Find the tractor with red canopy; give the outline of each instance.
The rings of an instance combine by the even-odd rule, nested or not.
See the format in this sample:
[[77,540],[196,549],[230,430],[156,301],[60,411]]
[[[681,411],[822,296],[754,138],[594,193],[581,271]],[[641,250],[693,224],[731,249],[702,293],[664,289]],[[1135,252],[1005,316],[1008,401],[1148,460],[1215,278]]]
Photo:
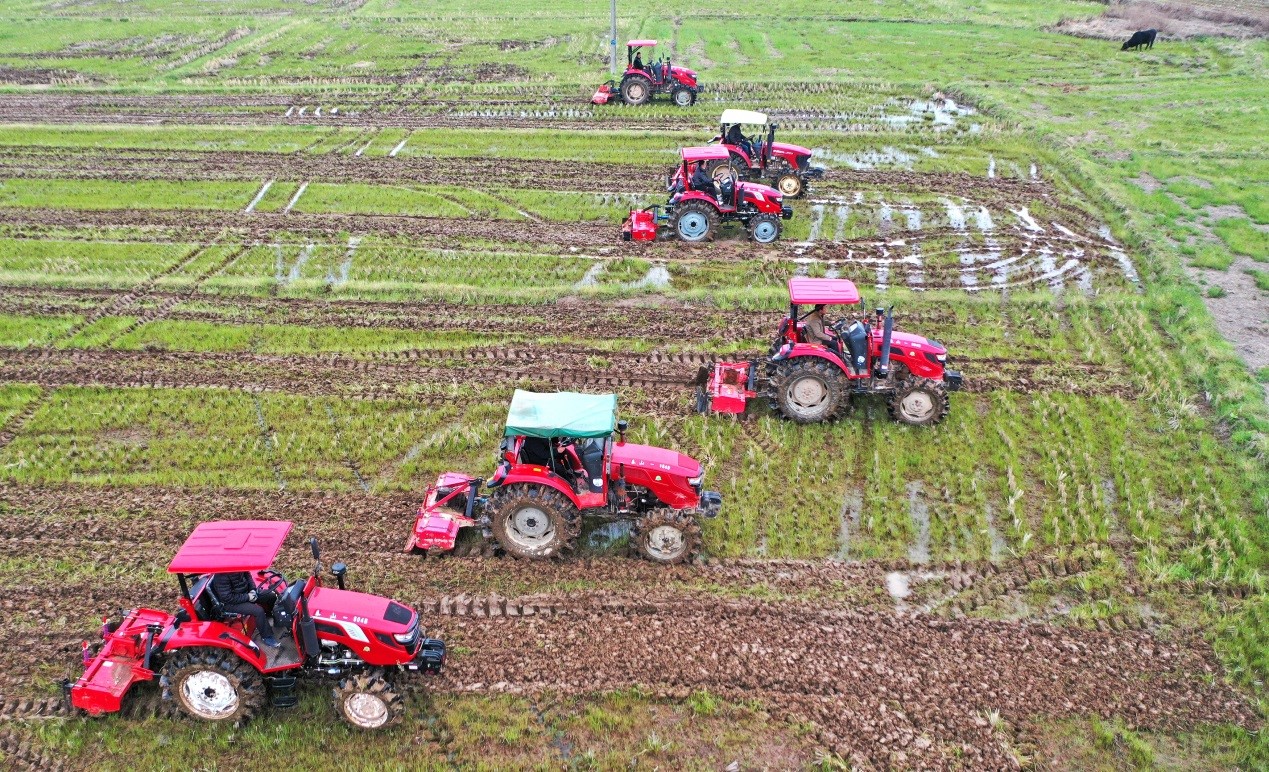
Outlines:
[[701,89],[696,72],[685,67],[673,66],[668,58],[645,64],[642,59],[642,49],[655,47],[658,41],[653,39],[628,40],[627,47],[627,67],[618,86],[611,81],[600,86],[591,99],[593,104],[606,104],[617,94],[625,104],[635,106],[646,104],[657,94],[668,94],[675,105],[681,107],[689,107],[694,104]]
[[[784,195],[791,198],[803,195],[810,180],[824,176],[824,168],[810,166],[812,151],[806,147],[775,141],[776,124],[770,122],[766,114],[749,110],[727,109],[720,115],[720,133],[711,140],[709,144],[720,143],[731,156],[730,161],[716,160],[710,162],[706,169],[718,180],[724,175],[768,182]],[[758,133],[752,137],[745,135],[743,128],[746,124],[758,127]]]
[[[69,688],[72,705],[93,715],[119,711],[132,686],[159,679],[164,697],[192,717],[215,722],[243,723],[267,705],[283,709],[297,704],[296,686],[298,677],[333,679],[335,708],[344,720],[361,729],[376,729],[400,721],[405,703],[394,677],[409,672],[440,673],[445,657],[445,643],[424,636],[417,612],[388,598],[345,590],[346,567],[340,562],[331,567],[339,588],[323,587],[320,561],[310,576],[290,583],[271,566],[293,525],[286,521],[205,521],[193,531],[167,567],[181,586],[177,613],[145,608],[132,609],[104,625],[99,645],[84,644],[85,673]],[[252,616],[230,612],[213,587],[215,575],[246,572],[256,587],[261,606],[270,615],[280,646],[266,646]],[[320,558],[316,540],[309,540],[315,562]]]
[[854,319],[843,318],[825,327],[832,332],[827,343],[810,338],[800,306],[860,306],[863,301],[854,284],[846,279],[795,277],[788,281],[789,311],[782,320],[767,357],[746,362],[722,362],[703,367],[697,379],[697,409],[701,412],[744,414],[750,399],[765,395],[771,408],[796,423],[811,423],[830,420],[844,414],[854,397],[877,395],[886,398],[891,418],[910,425],[931,425],[943,420],[950,407],[948,392],[962,388],[962,374],[947,368],[948,350],[939,343],[920,336],[894,330],[893,309],[878,308],[872,324],[866,314]]
[[666,182],[671,197],[666,205],[631,211],[623,226],[623,240],[648,241],[657,239],[659,223],[667,223],[671,233],[687,243],[714,240],[721,223],[738,222],[744,227],[749,238],[756,243],[767,244],[777,241],[782,231],[782,221],[792,218],[793,208],[783,205],[783,196],[778,190],[753,182],[738,182],[736,175],[712,176],[708,171],[710,163],[730,164],[730,152],[720,145],[681,148],[681,164]]
[[674,451],[625,441],[626,421],[616,421],[616,396],[573,393],[539,394],[516,389],[510,407],[496,471],[489,480],[454,472],[443,473],[427,490],[405,550],[442,553],[454,549],[460,528],[477,528],[511,557],[542,560],[572,549],[580,533],[583,514],[613,521],[632,520],[631,546],[641,556],[661,564],[688,562],[700,549],[700,519],[717,517],[722,505],[721,494],[703,489],[703,467],[696,459]]

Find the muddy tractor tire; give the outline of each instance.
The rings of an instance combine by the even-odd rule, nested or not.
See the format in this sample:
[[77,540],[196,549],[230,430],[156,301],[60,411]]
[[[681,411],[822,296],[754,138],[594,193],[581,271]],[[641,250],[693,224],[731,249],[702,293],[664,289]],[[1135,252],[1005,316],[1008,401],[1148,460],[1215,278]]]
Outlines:
[[679,107],[689,107],[696,103],[697,94],[695,90],[686,86],[679,85],[672,90],[671,97],[674,104]]
[[619,89],[622,100],[626,105],[635,106],[646,104],[652,97],[652,85],[650,80],[638,75],[629,77],[622,81]]
[[703,201],[692,200],[676,208],[671,224],[672,230],[681,241],[692,243],[712,241],[719,224],[719,216],[715,207]]
[[805,184],[801,177],[790,169],[786,168],[776,175],[774,187],[786,198],[796,198],[802,196],[805,191]]
[[926,378],[910,378],[901,381],[890,399],[888,407],[891,417],[898,422],[915,426],[927,426],[937,424],[947,415],[950,409],[950,402],[948,394],[942,383]]
[[341,718],[353,727],[364,730],[373,730],[397,724],[403,719],[405,705],[403,696],[388,681],[379,669],[344,678],[333,691],[335,709]]
[[700,552],[702,542],[700,525],[692,516],[669,509],[656,509],[636,520],[631,535],[631,546],[635,553],[652,562],[666,565],[690,562]]
[[807,356],[784,361],[779,364],[771,384],[770,398],[778,411],[786,418],[800,424],[807,424],[833,420],[846,411],[849,405],[848,377],[833,364],[821,358]]
[[760,214],[751,218],[746,226],[750,239],[756,243],[763,244],[769,244],[779,240],[782,230],[782,224],[778,216],[771,214]]
[[266,705],[266,687],[262,676],[255,668],[228,650],[200,647],[191,647],[178,650],[169,656],[162,670],[161,682],[164,700],[174,702],[181,711],[196,719],[239,725],[246,722]]
[[491,526],[494,536],[503,550],[513,557],[523,559],[548,559],[572,548],[580,531],[581,520],[580,514],[569,499],[555,489],[543,485],[515,484],[500,488],[491,496],[490,507],[493,513]]

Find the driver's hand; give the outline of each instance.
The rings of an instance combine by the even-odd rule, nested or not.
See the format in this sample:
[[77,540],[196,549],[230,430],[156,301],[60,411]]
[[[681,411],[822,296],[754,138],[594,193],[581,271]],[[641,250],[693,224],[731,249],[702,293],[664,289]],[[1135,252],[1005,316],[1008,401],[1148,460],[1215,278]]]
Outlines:
[[251,590],[248,594],[248,600],[251,602],[256,602],[259,596],[257,591]]

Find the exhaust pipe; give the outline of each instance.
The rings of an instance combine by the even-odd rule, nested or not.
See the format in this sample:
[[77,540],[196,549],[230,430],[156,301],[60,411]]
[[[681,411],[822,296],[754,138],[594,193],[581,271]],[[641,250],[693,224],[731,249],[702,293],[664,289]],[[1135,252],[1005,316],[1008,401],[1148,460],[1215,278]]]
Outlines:
[[877,308],[878,317],[885,313],[883,332],[883,339],[878,374],[880,378],[888,378],[890,370],[890,360],[892,336],[894,324],[893,313],[892,315],[893,306],[888,310]]

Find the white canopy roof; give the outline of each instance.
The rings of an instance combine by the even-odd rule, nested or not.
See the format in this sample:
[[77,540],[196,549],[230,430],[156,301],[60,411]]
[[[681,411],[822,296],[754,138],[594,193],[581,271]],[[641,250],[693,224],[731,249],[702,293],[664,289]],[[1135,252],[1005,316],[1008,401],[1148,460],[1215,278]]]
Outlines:
[[767,114],[754,111],[735,109],[727,109],[723,111],[720,121],[723,124],[751,124],[766,125],[768,121]]

